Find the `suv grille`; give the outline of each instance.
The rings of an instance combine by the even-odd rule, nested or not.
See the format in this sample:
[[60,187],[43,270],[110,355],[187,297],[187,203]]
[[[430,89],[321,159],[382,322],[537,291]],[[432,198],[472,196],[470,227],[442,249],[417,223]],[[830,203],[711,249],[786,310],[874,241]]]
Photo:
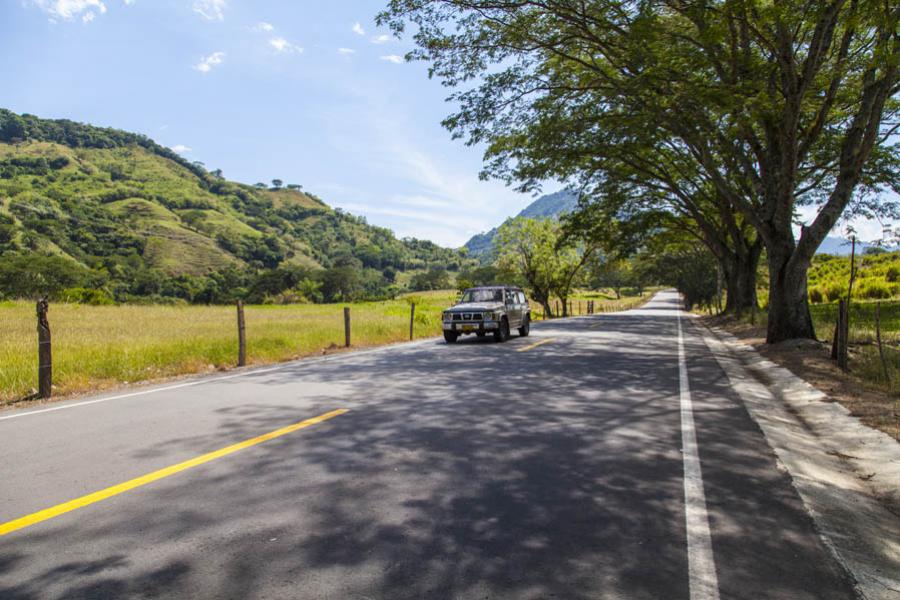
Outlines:
[[452,321],[483,321],[483,313],[478,312],[476,313],[452,313]]

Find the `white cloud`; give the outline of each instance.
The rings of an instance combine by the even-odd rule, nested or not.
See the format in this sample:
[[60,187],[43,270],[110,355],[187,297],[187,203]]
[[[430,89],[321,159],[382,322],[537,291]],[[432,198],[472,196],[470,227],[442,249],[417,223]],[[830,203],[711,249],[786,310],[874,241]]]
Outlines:
[[398,55],[385,55],[378,57],[382,60],[396,64],[402,64],[404,61],[403,57]]
[[211,21],[215,20],[222,21],[224,20],[224,13],[227,4],[226,0],[194,0],[192,7],[194,12],[198,13],[206,19]]
[[213,67],[221,64],[224,60],[225,56],[224,52],[219,51],[213,53],[206,57],[202,57],[200,62],[194,66],[194,69],[203,73],[209,72]]
[[342,47],[337,49],[337,51],[339,54],[347,56],[352,55],[356,53],[356,50],[349,48]]
[[365,31],[361,24],[357,21],[352,27],[351,31],[361,36],[365,36]]
[[291,43],[285,39],[280,37],[276,37],[269,40],[269,45],[274,48],[277,53],[302,53],[304,48]]
[[177,144],[177,145],[170,147],[172,148],[170,149],[179,154],[183,154],[191,151],[192,149],[182,144]]
[[271,24],[267,22],[259,22],[254,28],[255,31],[262,32],[270,32],[274,31],[275,27]]
[[126,5],[130,5],[134,4],[135,0],[123,0],[123,3]]
[[106,12],[107,8],[102,0],[32,0],[33,3],[44,12],[50,15],[51,19],[58,18],[65,20],[70,20],[79,17],[86,23],[94,19],[97,14],[102,14]]
[[382,34],[377,36],[373,36],[370,40],[372,44],[384,44],[393,41],[393,37],[387,34]]

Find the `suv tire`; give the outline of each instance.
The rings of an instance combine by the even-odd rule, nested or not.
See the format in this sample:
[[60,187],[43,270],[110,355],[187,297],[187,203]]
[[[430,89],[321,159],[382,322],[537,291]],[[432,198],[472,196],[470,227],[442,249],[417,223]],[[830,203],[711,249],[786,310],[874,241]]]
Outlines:
[[458,333],[451,331],[444,331],[443,335],[446,343],[451,344],[456,343],[458,337]]
[[530,332],[530,315],[526,315],[522,326],[518,328],[519,335],[522,337],[527,337]]
[[510,337],[510,329],[508,319],[504,316],[501,321],[500,326],[495,330],[493,334],[495,342],[501,343],[507,341]]

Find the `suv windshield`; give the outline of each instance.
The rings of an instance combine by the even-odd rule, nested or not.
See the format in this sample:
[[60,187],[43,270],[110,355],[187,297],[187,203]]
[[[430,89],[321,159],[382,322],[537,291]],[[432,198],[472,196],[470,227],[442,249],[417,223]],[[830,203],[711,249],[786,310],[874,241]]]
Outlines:
[[464,292],[460,300],[461,303],[482,302],[503,301],[503,291],[499,289],[494,290],[486,289],[471,289]]

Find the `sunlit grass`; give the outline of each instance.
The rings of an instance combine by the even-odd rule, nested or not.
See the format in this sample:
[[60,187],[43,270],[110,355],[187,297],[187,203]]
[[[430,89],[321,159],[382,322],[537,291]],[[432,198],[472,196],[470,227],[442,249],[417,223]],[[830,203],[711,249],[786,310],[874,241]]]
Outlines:
[[[53,339],[54,377],[55,393],[65,395],[127,383],[233,367],[237,358],[236,308],[228,306],[94,306],[51,304],[49,316]],[[356,348],[402,341],[409,338],[410,301],[416,301],[414,336],[418,338],[440,335],[441,311],[454,301],[456,292],[426,292],[387,302],[321,305],[249,306],[245,308],[249,364],[262,364],[307,356],[344,346],[343,306],[351,306],[351,345]],[[25,302],[0,302],[0,402],[9,402],[29,395],[36,386],[37,356],[35,305]]]

